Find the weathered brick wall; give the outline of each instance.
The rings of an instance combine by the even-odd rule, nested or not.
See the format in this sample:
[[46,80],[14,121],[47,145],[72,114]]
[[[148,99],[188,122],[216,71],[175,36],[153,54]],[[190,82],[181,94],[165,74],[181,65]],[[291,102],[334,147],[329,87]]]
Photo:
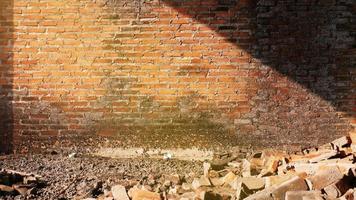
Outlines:
[[220,0],[197,1],[167,0],[40,0],[36,1],[16,0],[1,3],[1,34],[0,39],[1,57],[1,112],[3,119],[2,126],[11,127],[1,135],[6,138],[14,137],[18,141],[30,138],[46,138],[50,136],[85,136],[89,135],[116,136],[128,133],[132,135],[141,134],[154,140],[163,135],[177,134],[181,140],[191,141],[193,137],[213,139],[241,144],[275,145],[279,144],[294,145],[319,143],[349,132],[355,116],[355,25],[355,3],[351,1],[327,1],[320,3],[312,1]]

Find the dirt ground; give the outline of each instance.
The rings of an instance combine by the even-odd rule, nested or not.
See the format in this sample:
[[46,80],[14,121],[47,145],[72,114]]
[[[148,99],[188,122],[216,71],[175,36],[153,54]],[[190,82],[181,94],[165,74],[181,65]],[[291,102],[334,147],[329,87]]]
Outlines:
[[[72,199],[76,197],[87,196],[95,196],[103,193],[106,188],[108,189],[115,184],[127,185],[134,185],[148,177],[158,177],[166,175],[178,174],[183,176],[188,181],[198,174],[202,174],[202,162],[196,161],[191,161],[169,160],[145,158],[119,159],[96,157],[83,154],[78,154],[74,156],[55,152],[50,152],[47,154],[17,154],[2,156],[0,162],[0,168],[14,170],[29,173],[33,173],[42,176],[46,184],[43,188],[36,188],[31,195],[27,196],[27,199]],[[22,196],[0,196],[0,199],[26,199]]]

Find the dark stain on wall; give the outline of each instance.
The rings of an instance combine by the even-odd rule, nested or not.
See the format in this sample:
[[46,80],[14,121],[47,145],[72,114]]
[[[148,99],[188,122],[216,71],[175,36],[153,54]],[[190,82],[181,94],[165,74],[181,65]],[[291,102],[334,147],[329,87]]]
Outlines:
[[12,76],[13,72],[12,65],[12,49],[14,41],[13,36],[14,27],[13,26],[13,17],[12,13],[13,5],[13,0],[2,0],[0,6],[0,70],[0,153],[9,153],[12,151],[13,133],[13,113],[12,104],[13,100],[12,89]]

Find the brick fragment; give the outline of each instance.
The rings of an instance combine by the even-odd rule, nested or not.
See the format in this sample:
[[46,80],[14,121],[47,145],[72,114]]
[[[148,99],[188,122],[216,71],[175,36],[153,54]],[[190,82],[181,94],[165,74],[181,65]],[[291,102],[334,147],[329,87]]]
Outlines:
[[314,190],[315,189],[320,190],[331,184],[332,184],[342,179],[344,175],[337,166],[326,166],[324,167],[320,167],[316,174],[308,179],[312,184]]
[[129,200],[129,198],[126,191],[125,187],[121,185],[116,185],[112,187],[111,190],[114,200]]
[[323,200],[323,199],[322,195],[320,191],[288,191],[287,193],[286,191],[286,196],[285,200]]

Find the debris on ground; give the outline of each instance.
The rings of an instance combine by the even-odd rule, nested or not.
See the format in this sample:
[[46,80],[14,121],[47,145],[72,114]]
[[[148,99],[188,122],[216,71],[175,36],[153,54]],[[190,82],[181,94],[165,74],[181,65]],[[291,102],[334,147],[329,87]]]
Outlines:
[[[328,199],[354,199],[356,196],[356,171],[355,158],[356,152],[350,148],[356,141],[351,141],[350,137],[344,137],[333,141],[329,144],[313,149],[306,149],[299,153],[291,154],[271,150],[267,150],[255,153],[248,158],[239,160],[235,155],[228,153],[218,155],[211,161],[207,161],[203,163],[203,175],[194,178],[192,182],[180,181],[173,182],[165,177],[151,182],[145,181],[140,182],[132,188],[127,188],[126,193],[123,186],[116,186],[112,187],[112,194],[121,194],[113,196],[113,199],[128,199],[129,196],[132,200],[155,199],[186,200],[210,200],[241,199],[254,200],[275,199],[279,200]],[[112,196],[102,197],[102,199],[109,198]],[[121,196],[117,198],[115,196]]]
[[40,176],[34,174],[30,174],[4,169],[0,169],[0,195],[15,195],[30,196],[35,194],[37,189],[42,188],[45,184],[45,183]]
[[[248,153],[243,157],[235,151],[217,153],[212,160],[194,163],[177,161],[173,158],[165,158],[160,161],[139,161],[148,162],[145,166],[135,165],[135,160],[125,160],[127,168],[121,168],[107,159],[97,162],[88,167],[90,162],[83,162],[78,171],[56,194],[61,195],[63,199],[132,200],[237,200],[243,199],[250,200],[260,200],[271,199],[282,200],[329,199],[351,200],[356,198],[356,153],[355,149],[356,141],[355,136],[346,136],[316,148],[309,148],[293,154],[281,151],[267,149]],[[25,195],[32,189],[38,188],[40,177],[6,170],[2,170],[0,176],[0,192],[7,195],[16,193]],[[90,178],[89,171],[95,167],[97,178]],[[79,155],[71,158],[66,157],[69,163],[80,159]],[[200,171],[193,167],[200,165]],[[171,171],[179,166],[181,170]],[[135,172],[135,176],[129,174]],[[161,163],[156,166],[155,162]],[[107,169],[102,169],[104,165]],[[151,170],[154,166],[155,170]]]

